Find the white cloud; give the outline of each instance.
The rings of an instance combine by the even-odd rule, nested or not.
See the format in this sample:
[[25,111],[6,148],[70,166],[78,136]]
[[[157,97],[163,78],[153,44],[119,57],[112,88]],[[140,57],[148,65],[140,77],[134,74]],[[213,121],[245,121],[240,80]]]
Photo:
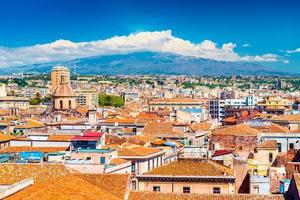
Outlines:
[[146,51],[163,52],[174,53],[182,55],[199,57],[208,59],[212,59],[220,61],[242,61],[277,62],[279,56],[272,54],[239,56],[233,49],[237,46],[233,43],[222,44],[219,48],[215,42],[209,40],[205,40],[199,43],[195,43],[173,36],[171,30],[164,30],[166,31],[142,32],[136,33],[125,36],[115,36],[109,39],[86,42],[77,42],[77,43],[67,40],[63,40],[61,39],[51,43],[45,44],[38,44],[33,46],[13,48],[0,47],[0,66],[11,66],[58,61],[63,61],[78,58],[100,55],[108,55]]
[[288,60],[283,60],[283,63],[288,64],[291,62]]
[[247,44],[243,44],[242,47],[250,47],[252,45],[245,43]]
[[298,48],[294,50],[288,50],[285,52],[290,53],[299,53],[300,52],[300,48]]

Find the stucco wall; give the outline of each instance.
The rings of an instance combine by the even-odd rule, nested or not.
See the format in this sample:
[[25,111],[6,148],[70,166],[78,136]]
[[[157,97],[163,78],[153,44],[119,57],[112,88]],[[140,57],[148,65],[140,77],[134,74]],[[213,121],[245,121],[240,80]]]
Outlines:
[[143,191],[153,191],[153,186],[160,186],[161,192],[165,192],[170,193],[170,192],[179,193],[183,193],[183,187],[190,187],[191,194],[192,193],[198,193],[211,194],[213,193],[213,189],[214,187],[218,187],[221,189],[221,193],[234,193],[234,185],[230,183],[207,183],[199,182],[197,183],[187,182],[144,182],[139,181],[139,185],[138,190]]

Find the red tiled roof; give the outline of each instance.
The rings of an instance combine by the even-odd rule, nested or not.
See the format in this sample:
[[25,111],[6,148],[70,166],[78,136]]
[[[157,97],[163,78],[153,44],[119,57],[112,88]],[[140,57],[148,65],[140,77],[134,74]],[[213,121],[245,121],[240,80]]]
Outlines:
[[97,132],[87,131],[88,132],[84,132],[83,136],[86,137],[103,137],[101,136],[105,133],[100,132]]
[[233,153],[233,151],[224,149],[225,150],[219,150],[215,151],[213,155],[211,156],[214,157],[215,157],[228,154]]
[[81,136],[76,136],[72,137],[72,141],[96,141],[100,139],[103,135],[105,133],[99,132],[86,132]]

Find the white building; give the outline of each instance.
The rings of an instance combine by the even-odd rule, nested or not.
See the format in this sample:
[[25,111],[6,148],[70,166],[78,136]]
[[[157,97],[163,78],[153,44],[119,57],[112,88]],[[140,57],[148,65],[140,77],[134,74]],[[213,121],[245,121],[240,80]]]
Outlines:
[[254,107],[257,103],[258,99],[255,95],[251,95],[244,98],[238,99],[218,99],[210,100],[209,105],[209,113],[212,119],[216,119],[220,122],[224,119],[225,115],[225,107],[228,106],[235,107],[237,108],[246,106],[255,108]]
[[8,95],[7,94],[6,85],[4,84],[0,84],[0,97],[4,97]]

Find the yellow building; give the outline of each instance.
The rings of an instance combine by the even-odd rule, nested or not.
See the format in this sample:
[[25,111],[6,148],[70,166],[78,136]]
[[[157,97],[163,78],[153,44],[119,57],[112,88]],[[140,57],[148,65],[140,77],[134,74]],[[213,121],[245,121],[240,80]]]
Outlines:
[[264,176],[268,175],[268,170],[271,166],[278,154],[278,149],[277,144],[275,140],[268,140],[261,144],[259,144],[255,150],[253,157],[254,158],[251,158],[247,159],[248,168],[251,170],[251,174],[256,175]]
[[70,80],[70,71],[67,67],[61,66],[57,66],[53,68],[51,72],[51,90],[52,92],[59,86],[61,82],[61,78],[62,74],[63,74],[67,75],[65,76],[67,84],[69,84]]
[[271,97],[267,97],[264,101],[260,102],[257,103],[258,106],[263,108],[266,109],[283,109],[288,108],[290,103],[289,104],[289,100],[280,98],[281,97],[269,96]]

